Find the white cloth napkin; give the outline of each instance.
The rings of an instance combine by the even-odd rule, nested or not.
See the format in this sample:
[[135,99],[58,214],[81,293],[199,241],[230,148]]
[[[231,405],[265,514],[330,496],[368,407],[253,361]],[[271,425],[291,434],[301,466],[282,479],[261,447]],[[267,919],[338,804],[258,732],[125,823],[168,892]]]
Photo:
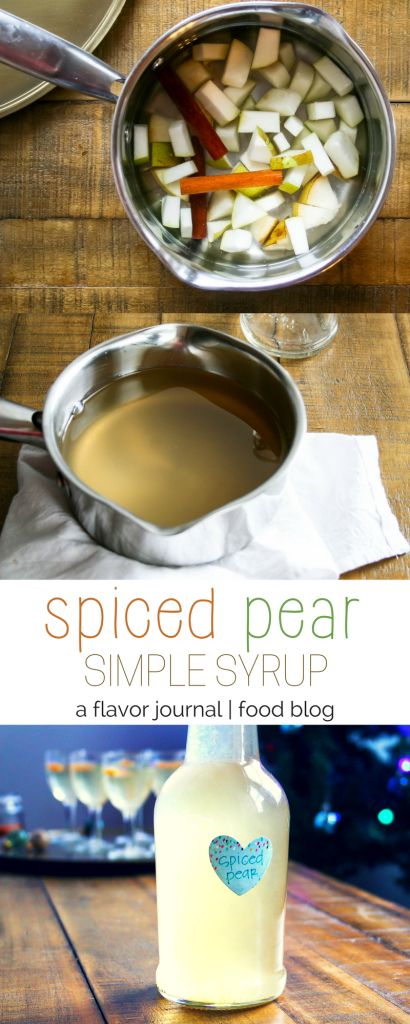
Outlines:
[[380,475],[377,440],[373,437],[330,434],[309,434],[306,438],[292,468],[291,477],[273,521],[252,543],[237,553],[206,565],[177,569],[150,566],[115,554],[95,543],[72,516],[64,492],[57,482],[53,464],[46,453],[28,446],[22,447],[18,464],[19,491],[13,500],[0,539],[0,579],[53,579],[155,579],[177,571],[196,577],[221,577],[237,573],[246,577],[280,579],[335,579],[343,572],[406,552],[410,549],[389,506]]

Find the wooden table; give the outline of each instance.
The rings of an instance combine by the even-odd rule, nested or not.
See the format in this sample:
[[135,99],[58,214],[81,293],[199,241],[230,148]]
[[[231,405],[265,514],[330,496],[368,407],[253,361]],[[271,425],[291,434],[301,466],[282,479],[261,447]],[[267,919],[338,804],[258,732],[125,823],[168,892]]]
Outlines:
[[[0,886],[1,928],[0,945],[0,1019],[3,1024],[201,1024],[208,1019],[203,1012],[181,1008],[160,999],[154,986],[157,957],[154,880],[149,877],[114,879],[44,879],[2,875]],[[410,911],[308,869],[294,866],[290,871],[286,945],[287,987],[279,1001],[252,1011],[214,1014],[209,1020],[219,1024],[389,1024],[408,1024],[410,1008]]]
[[[132,312],[158,321],[161,312],[242,311],[242,295],[201,293],[174,280],[142,242],[126,218],[113,184],[109,154],[111,114],[110,104],[58,89],[32,105],[0,122],[0,245],[3,253],[0,272],[0,300],[2,311],[68,313],[80,316]],[[248,309],[291,310],[355,310],[408,311],[410,307],[410,205],[409,201],[410,105],[410,52],[407,29],[408,8],[406,0],[380,6],[379,0],[325,0],[324,9],[337,17],[374,63],[391,98],[398,136],[398,160],[393,185],[380,218],[358,247],[341,264],[301,287],[247,297]],[[97,54],[122,72],[128,72],[142,52],[164,31],[178,20],[219,0],[127,0],[124,10]]]
[[[410,394],[408,368],[410,363],[410,316],[386,314],[361,315],[343,314],[340,319],[340,330],[333,345],[312,359],[286,364],[301,389],[307,406],[309,429],[313,431],[334,431],[343,433],[376,434],[379,442],[383,480],[393,509],[403,530],[410,536]],[[45,318],[37,313],[3,315],[0,319],[0,372],[3,376],[2,396],[40,409],[47,390],[58,373],[73,358],[88,347],[110,337],[160,321],[187,320],[207,324],[240,336],[239,317],[235,314],[190,314],[188,319],[185,311],[154,313],[53,314]],[[16,486],[15,468],[17,447],[3,441],[0,445],[0,524],[4,518]],[[348,575],[355,578],[410,578],[410,556],[387,560]]]

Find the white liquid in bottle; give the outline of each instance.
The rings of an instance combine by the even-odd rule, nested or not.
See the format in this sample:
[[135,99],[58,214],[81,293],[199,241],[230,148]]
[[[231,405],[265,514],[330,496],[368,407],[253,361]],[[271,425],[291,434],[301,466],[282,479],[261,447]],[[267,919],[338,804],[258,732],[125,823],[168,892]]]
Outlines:
[[[286,974],[283,964],[283,947],[288,851],[289,814],[286,796],[277,781],[263,769],[259,761],[256,726],[202,726],[190,728],[186,762],[167,781],[157,801],[155,817],[156,863],[158,900],[159,958],[156,983],[162,995],[171,1000],[198,1006],[223,1009],[255,1005],[276,999],[285,988]],[[241,852],[235,841],[243,848],[252,843],[250,850]],[[239,896],[233,887],[242,889]]]

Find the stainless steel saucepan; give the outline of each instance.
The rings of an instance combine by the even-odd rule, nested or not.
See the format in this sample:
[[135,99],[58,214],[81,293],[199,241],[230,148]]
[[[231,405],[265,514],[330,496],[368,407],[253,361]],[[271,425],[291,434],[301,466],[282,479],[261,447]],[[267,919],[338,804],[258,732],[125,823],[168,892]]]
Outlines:
[[[77,89],[116,104],[113,122],[111,153],[113,173],[120,199],[133,225],[164,265],[184,282],[200,288],[236,291],[268,290],[301,282],[335,264],[358,243],[376,218],[387,194],[393,171],[395,151],[394,125],[389,103],[377,73],[366,56],[335,19],[320,9],[301,3],[280,3],[262,0],[252,3],[239,1],[194,14],[170,29],[155,42],[136,63],[127,78],[90,54],[46,31],[0,10],[0,61],[55,84]],[[280,28],[293,40],[325,53],[339,64],[351,78],[365,113],[365,122],[359,127],[363,142],[360,175],[343,185],[339,215],[315,243],[308,254],[300,259],[284,251],[281,258],[273,260],[262,253],[256,258],[239,255],[223,259],[217,248],[178,237],[162,227],[159,215],[159,188],[152,183],[148,190],[143,181],[148,175],[135,167],[133,159],[133,124],[147,119],[143,108],[156,83],[155,66],[157,62],[174,58],[196,41],[218,30],[254,30],[263,25]],[[112,87],[119,82],[124,82],[117,102]]]
[[[106,341],[79,356],[63,370],[47,393],[43,414],[5,400],[0,400],[0,438],[33,444],[47,449],[60,475],[75,516],[88,533],[102,545],[120,554],[154,564],[180,566],[212,561],[243,547],[265,526],[271,521],[281,497],[289,470],[306,429],[305,409],[300,393],[289,374],[274,360],[264,353],[224,333],[196,325],[162,324]],[[282,434],[285,452],[281,465],[261,486],[243,497],[215,510],[195,521],[171,528],[162,528],[144,521],[88,487],[73,472],[63,456],[63,440],[70,421],[90,398],[113,381],[148,368],[196,368],[238,383],[250,393],[260,397]]]

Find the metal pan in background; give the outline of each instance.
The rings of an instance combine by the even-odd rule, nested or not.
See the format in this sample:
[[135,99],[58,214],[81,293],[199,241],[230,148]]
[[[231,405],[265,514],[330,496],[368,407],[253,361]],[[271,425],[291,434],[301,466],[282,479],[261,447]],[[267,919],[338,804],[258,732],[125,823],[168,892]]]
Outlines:
[[[121,202],[131,222],[149,247],[171,272],[184,283],[213,291],[262,291],[300,283],[333,266],[357,244],[377,217],[391,182],[395,153],[395,134],[391,108],[377,73],[365,55],[334,18],[309,4],[260,0],[256,3],[235,1],[192,15],[165,32],[139,59],[127,77],[69,42],[0,9],[0,62],[54,82],[109,101],[115,106],[111,138],[111,160],[114,179]],[[349,75],[361,99],[366,121],[367,151],[360,176],[345,187],[338,218],[305,255],[273,260],[261,252],[257,260],[238,254],[230,259],[221,259],[219,250],[175,235],[164,229],[159,217],[158,194],[150,195],[133,160],[133,127],[140,117],[146,119],[146,101],[158,79],[155,70],[159,62],[172,61],[193,42],[205,38],[214,30],[254,29],[261,26],[282,28],[291,38],[300,39],[334,59]],[[112,87],[118,82],[124,83],[117,100]]]
[[[91,0],[87,3],[82,0],[19,0],[8,0],[7,9],[9,13],[34,22],[43,28],[63,37],[82,48],[92,52],[103,39],[115,22],[126,0]],[[33,102],[55,87],[46,81],[34,82],[32,76],[0,64],[0,119]]]
[[[302,397],[292,378],[277,361],[250,345],[219,331],[198,325],[162,324],[109,340],[84,352],[65,368],[49,390],[42,414],[0,398],[0,439],[28,443],[47,449],[63,482],[74,515],[84,528],[98,543],[127,557],[158,565],[181,566],[210,562],[244,547],[271,521],[280,502],[290,467],[306,431],[306,417]],[[205,514],[197,520],[169,528],[162,528],[140,518],[88,487],[73,473],[64,456],[63,443],[67,426],[87,400],[112,382],[147,369],[168,367],[201,369],[239,384],[251,393],[258,395],[281,430],[286,452],[281,464],[265,482],[252,491]]]

